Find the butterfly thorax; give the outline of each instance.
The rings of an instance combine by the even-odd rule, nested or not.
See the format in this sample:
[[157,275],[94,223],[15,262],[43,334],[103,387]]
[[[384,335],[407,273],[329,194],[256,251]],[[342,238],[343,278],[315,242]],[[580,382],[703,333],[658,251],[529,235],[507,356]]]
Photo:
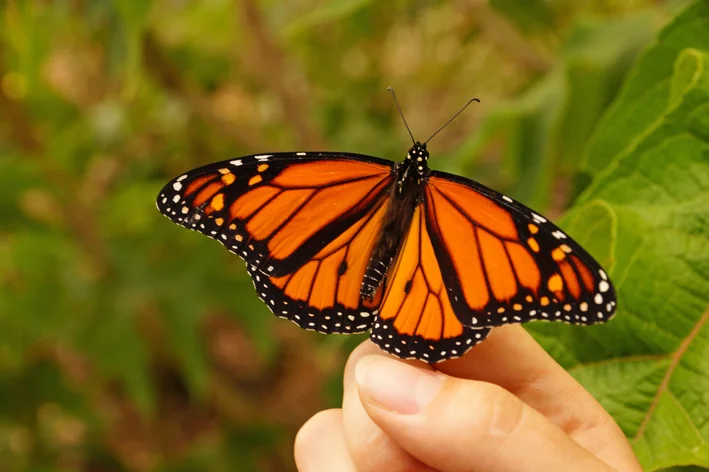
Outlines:
[[396,166],[395,170],[397,173],[397,193],[402,194],[408,187],[417,186],[423,181],[430,171],[427,164],[429,154],[426,148],[426,143],[416,142],[409,150],[405,159]]
[[430,172],[427,163],[429,155],[425,144],[417,143],[409,150],[405,159],[396,165],[392,171],[396,184],[392,187],[384,222],[378,239],[375,245],[362,281],[360,293],[363,299],[372,300],[377,291],[383,283],[390,268],[404,241],[404,237],[408,232],[414,213],[415,209],[423,195],[423,190]]

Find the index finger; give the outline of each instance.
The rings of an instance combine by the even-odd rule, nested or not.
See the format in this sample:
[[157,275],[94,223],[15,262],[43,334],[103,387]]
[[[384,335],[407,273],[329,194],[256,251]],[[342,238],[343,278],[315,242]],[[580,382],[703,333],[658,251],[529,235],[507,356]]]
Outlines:
[[494,383],[504,388],[544,415],[582,446],[610,465],[636,462],[635,457],[624,435],[612,418],[588,391],[584,388],[562,367],[519,325],[509,325],[493,329],[486,340],[473,348],[463,357],[434,365],[435,369],[452,376]]

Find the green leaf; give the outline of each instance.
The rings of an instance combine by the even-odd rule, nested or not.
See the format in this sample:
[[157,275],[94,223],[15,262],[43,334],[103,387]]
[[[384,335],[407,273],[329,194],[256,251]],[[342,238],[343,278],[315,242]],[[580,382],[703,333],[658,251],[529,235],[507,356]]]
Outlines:
[[606,167],[616,155],[632,144],[626,137],[639,135],[652,124],[653,120],[663,112],[668,103],[675,60],[681,51],[688,48],[704,49],[709,42],[709,26],[708,21],[709,2],[695,2],[662,31],[653,47],[645,52],[634,68],[620,95],[602,121],[588,150],[586,165],[589,172],[596,173]]
[[[589,154],[599,173],[561,224],[609,268],[618,290],[619,314],[611,323],[582,330],[575,327],[529,326],[533,333],[612,414],[630,440],[645,470],[650,471],[681,465],[709,466],[709,317],[709,52],[694,48],[679,47],[676,32],[689,30],[699,34],[700,24],[709,30],[709,7],[700,1],[681,14],[660,36],[659,41],[638,64],[618,101],[614,104]],[[674,56],[663,58],[672,67],[657,86],[663,90],[659,98],[637,93],[635,102],[628,101],[628,94],[648,80],[642,72],[658,49]],[[624,121],[619,118],[632,116],[637,120]]]
[[587,21],[577,24],[570,36],[566,45],[564,71],[565,81],[568,85],[556,134],[558,145],[557,154],[566,172],[576,171],[588,141],[598,120],[616,93],[631,66],[636,55],[651,39],[654,32],[653,16],[647,12],[640,12],[612,21]]

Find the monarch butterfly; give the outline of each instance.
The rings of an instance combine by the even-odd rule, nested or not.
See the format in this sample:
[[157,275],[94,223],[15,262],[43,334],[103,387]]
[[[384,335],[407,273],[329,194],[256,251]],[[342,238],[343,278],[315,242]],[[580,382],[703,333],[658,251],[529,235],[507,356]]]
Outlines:
[[460,356],[485,338],[492,327],[535,320],[560,321],[584,325],[607,321],[616,313],[616,293],[605,271],[584,249],[547,219],[514,200],[467,178],[429,169],[427,144],[413,140],[413,145],[400,163],[370,156],[337,152],[297,152],[252,155],[199,167],[172,180],[158,193],[157,208],[173,222],[211,237],[244,260],[259,296],[276,315],[293,321],[301,327],[323,333],[356,333],[370,331],[372,341],[394,356],[433,363]]

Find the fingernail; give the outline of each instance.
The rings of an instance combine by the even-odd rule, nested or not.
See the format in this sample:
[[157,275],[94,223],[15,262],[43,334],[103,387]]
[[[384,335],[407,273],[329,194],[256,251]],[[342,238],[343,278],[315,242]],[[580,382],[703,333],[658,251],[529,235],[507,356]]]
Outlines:
[[377,355],[371,355],[361,358],[355,367],[355,378],[361,394],[367,399],[385,409],[402,414],[415,414],[421,412],[433,399],[441,389],[444,375],[411,366],[402,362]]

